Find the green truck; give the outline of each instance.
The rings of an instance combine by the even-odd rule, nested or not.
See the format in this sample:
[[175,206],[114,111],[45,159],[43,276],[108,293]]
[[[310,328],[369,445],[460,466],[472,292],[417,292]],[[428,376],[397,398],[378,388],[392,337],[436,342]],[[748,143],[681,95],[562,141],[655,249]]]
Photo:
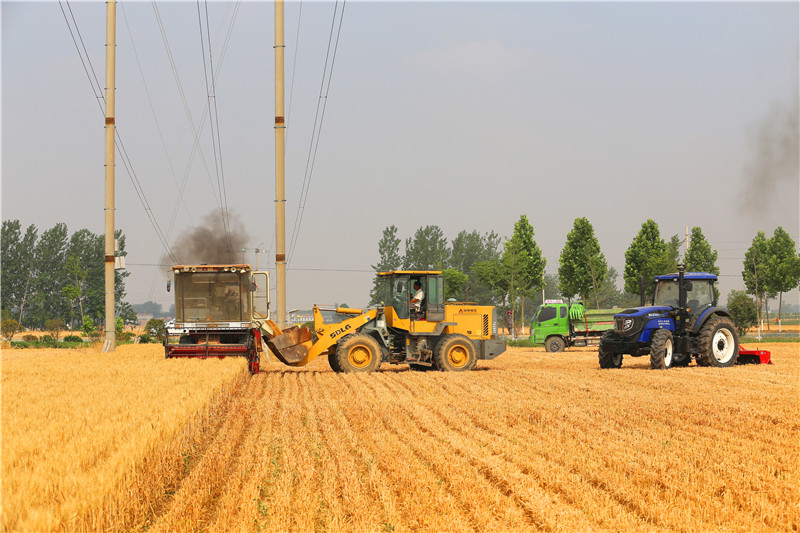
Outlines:
[[566,347],[598,345],[604,332],[614,328],[614,316],[620,309],[610,309],[586,310],[581,303],[566,304],[561,300],[547,300],[537,310],[532,321],[530,339],[533,344],[539,346],[544,345],[547,352],[562,352]]

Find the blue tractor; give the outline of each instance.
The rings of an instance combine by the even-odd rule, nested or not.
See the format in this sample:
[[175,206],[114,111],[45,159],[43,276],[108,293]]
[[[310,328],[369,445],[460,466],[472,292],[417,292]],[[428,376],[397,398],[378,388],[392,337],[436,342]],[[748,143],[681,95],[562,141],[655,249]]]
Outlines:
[[623,355],[636,357],[650,355],[651,368],[658,369],[689,365],[693,356],[700,366],[728,367],[736,364],[739,352],[738,337],[734,322],[726,310],[717,306],[714,284],[717,280],[717,275],[703,272],[684,272],[684,265],[679,265],[677,274],[654,276],[653,306],[645,306],[644,282],[641,291],[641,306],[625,310],[614,316],[614,329],[605,333],[599,344],[599,363],[601,368],[621,368]]

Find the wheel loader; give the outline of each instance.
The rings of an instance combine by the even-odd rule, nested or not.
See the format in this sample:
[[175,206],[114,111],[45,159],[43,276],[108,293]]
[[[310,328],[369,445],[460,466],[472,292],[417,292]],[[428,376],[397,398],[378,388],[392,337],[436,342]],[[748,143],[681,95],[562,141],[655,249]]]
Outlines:
[[[497,321],[494,307],[461,302],[444,302],[444,278],[440,271],[397,271],[377,273],[384,305],[372,309],[330,308],[313,307],[314,331],[306,327],[293,327],[282,331],[269,317],[269,278],[267,272],[253,272],[248,265],[180,265],[173,268],[175,283],[176,318],[174,327],[167,330],[166,357],[208,357],[243,356],[248,357],[250,372],[258,373],[260,354],[267,349],[288,366],[303,366],[324,354],[335,372],[373,372],[384,362],[409,365],[412,370],[466,371],[475,368],[478,359],[491,359],[506,351],[505,341],[497,338]],[[411,289],[418,283],[424,295],[420,302],[413,302],[415,295]],[[334,312],[343,319],[326,323],[323,312]]]

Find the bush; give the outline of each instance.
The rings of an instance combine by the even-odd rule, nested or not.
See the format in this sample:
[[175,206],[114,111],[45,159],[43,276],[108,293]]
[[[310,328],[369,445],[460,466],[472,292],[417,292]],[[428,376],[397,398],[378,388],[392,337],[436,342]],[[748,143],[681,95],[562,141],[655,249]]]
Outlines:
[[45,329],[51,332],[55,342],[57,342],[59,338],[61,330],[63,331],[65,324],[63,320],[59,318],[56,318],[45,321]]
[[75,335],[68,335],[64,337],[63,342],[76,342],[80,343],[84,341],[83,340],[82,337]]
[[153,339],[151,337],[148,333],[143,333],[143,334],[139,336],[140,342],[140,343],[145,344],[153,343],[157,342]]
[[54,338],[50,335],[43,335],[39,340],[40,343],[45,344],[55,344],[55,342]]
[[5,339],[10,341],[16,333],[20,331],[21,327],[18,321],[11,318],[7,318],[2,320],[0,324],[0,332]]
[[131,332],[121,332],[117,333],[116,338],[119,342],[129,342],[134,336],[135,335]]
[[148,321],[145,327],[145,331],[149,336],[149,337],[153,338],[158,342],[163,342],[165,338],[166,334],[166,327],[164,321],[160,319],[153,318]]
[[22,340],[28,342],[36,342],[38,341],[38,337],[36,335],[30,334],[26,334],[22,336]]
[[758,323],[757,309],[755,301],[743,291],[738,291],[734,290],[729,293],[727,301],[727,309],[733,319],[740,337],[745,335],[746,330]]

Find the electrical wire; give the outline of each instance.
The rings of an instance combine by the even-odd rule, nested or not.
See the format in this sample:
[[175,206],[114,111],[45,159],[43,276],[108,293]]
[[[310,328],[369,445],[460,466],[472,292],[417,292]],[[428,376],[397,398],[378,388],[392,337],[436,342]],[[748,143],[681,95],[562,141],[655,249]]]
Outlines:
[[[122,140],[119,128],[115,126],[115,146],[120,154],[120,158],[143,208],[161,243],[164,250],[174,259],[175,257],[154,215],[131,161],[126,148]],[[82,50],[86,53],[85,59],[78,44],[78,40],[83,44],[82,36],[68,1],[64,0],[68,8],[75,27],[74,33],[61,0],[59,0],[59,5],[81,61],[102,115],[105,116],[104,104],[105,98],[88,54],[84,45]],[[74,37],[77,32],[78,38]]]
[[[319,144],[335,62],[341,31],[346,1],[342,1],[342,8],[339,17],[339,26],[331,57],[331,47],[337,14],[338,0],[336,1],[334,9],[320,90],[311,138],[299,203],[291,238],[287,264],[291,263],[297,243],[304,213]],[[328,61],[330,57],[331,65],[328,71]]]

